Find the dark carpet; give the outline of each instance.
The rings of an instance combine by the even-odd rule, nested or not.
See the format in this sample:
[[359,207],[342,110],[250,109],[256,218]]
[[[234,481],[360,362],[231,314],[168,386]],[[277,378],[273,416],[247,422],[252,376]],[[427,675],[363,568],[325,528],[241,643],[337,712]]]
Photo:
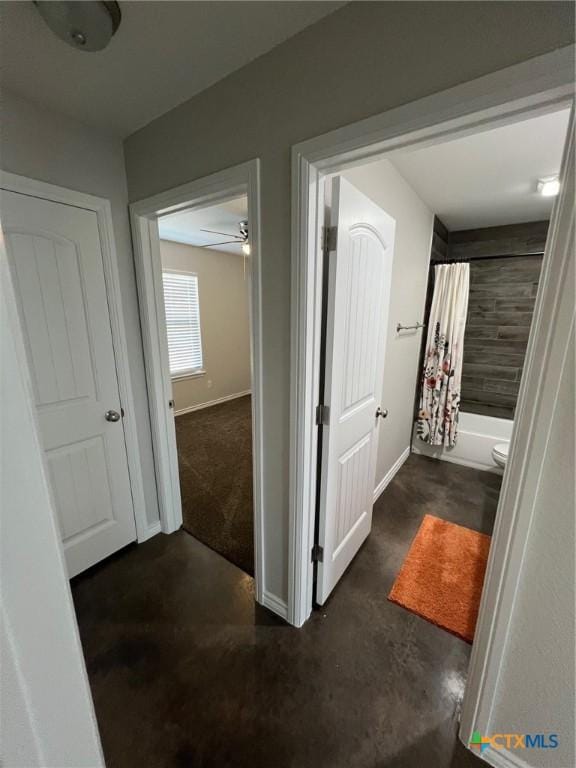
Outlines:
[[373,531],[325,605],[298,631],[253,603],[253,579],[184,532],[158,536],[130,548],[73,580],[73,593],[107,768],[423,768],[480,768],[486,764],[461,745],[457,737],[459,709],[467,675],[470,645],[385,599],[426,512],[486,533],[492,533],[500,476],[412,455],[375,505]]
[[251,418],[251,396],[245,396],[231,401],[179,416],[175,418],[183,517],[183,529],[252,576],[254,572],[252,453]]

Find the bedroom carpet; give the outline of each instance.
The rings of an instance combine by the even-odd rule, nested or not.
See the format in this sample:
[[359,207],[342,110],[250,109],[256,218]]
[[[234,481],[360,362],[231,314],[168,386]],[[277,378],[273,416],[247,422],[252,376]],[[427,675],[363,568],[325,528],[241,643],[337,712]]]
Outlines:
[[390,593],[389,599],[419,616],[469,642],[473,641],[490,545],[491,537],[463,526],[448,522],[432,515],[426,514]]
[[175,418],[183,517],[183,529],[252,576],[254,567],[251,415],[251,399],[250,395],[179,416]]

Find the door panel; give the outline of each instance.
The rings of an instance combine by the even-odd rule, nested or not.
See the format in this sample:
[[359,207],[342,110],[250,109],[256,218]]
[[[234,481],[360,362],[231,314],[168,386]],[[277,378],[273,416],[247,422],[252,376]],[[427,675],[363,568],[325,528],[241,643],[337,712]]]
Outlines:
[[95,397],[95,383],[90,356],[93,349],[88,334],[77,253],[73,243],[41,235],[10,233],[8,237],[20,300],[21,312],[25,325],[37,406],[41,407],[84,397]]
[[92,211],[2,190],[2,220],[27,348],[41,435],[70,576],[97,562],[136,538],[135,525],[122,421],[108,422],[104,415],[107,410],[121,411],[97,217]]
[[384,358],[395,228],[394,220],[344,179],[337,177],[332,182],[331,226],[337,228],[337,248],[329,254],[327,300],[325,387],[323,401],[329,410],[329,424],[323,427],[321,481],[319,519],[319,543],[323,549],[323,559],[318,565],[317,602],[324,602],[371,530],[375,467],[379,425],[376,413],[383,384]]

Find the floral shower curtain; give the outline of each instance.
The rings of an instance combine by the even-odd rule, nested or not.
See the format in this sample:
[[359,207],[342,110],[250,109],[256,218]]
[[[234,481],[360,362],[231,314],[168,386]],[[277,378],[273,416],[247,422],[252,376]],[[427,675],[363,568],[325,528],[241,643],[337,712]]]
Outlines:
[[428,335],[423,367],[422,384],[417,429],[420,439],[431,445],[450,447],[456,444],[460,399],[464,335],[468,304],[469,286],[469,264],[456,263],[436,266],[433,298],[428,325]]

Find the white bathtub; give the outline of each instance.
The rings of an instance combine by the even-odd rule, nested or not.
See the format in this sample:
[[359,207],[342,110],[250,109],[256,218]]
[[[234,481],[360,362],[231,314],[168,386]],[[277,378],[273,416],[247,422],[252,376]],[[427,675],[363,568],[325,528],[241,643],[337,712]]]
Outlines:
[[513,420],[492,417],[465,412],[461,412],[459,418],[459,432],[456,445],[452,448],[447,448],[436,446],[430,446],[419,439],[414,428],[412,442],[412,449],[415,453],[479,469],[502,474],[502,470],[494,462],[491,455],[492,449],[496,444],[510,441],[513,427]]

